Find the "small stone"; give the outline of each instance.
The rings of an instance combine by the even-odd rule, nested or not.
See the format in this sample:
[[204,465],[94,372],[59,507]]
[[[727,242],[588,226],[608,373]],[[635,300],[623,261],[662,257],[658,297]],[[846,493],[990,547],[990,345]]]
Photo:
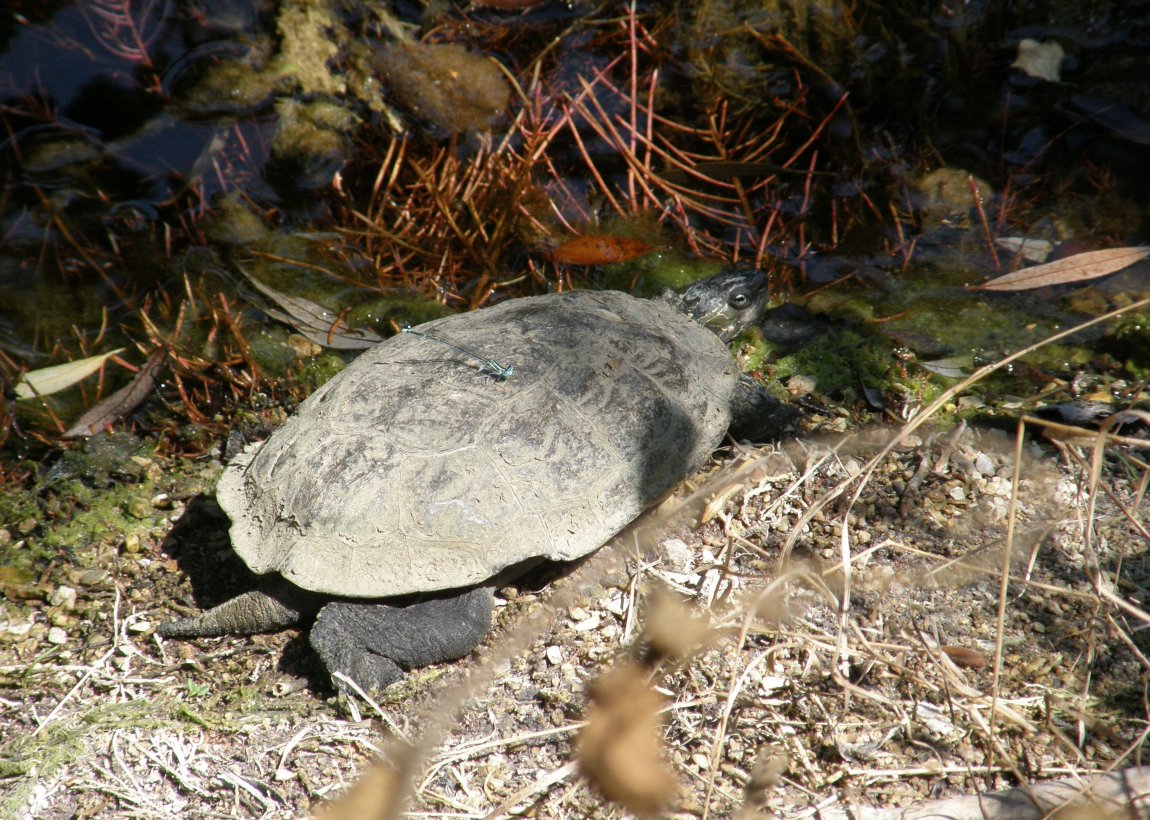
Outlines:
[[145,633],[152,629],[152,625],[147,619],[137,619],[128,624],[128,630],[135,633]]
[[710,766],[710,760],[709,756],[701,753],[695,753],[691,755],[691,761],[701,770],[706,771]]
[[665,561],[668,568],[679,571],[686,571],[691,567],[693,556],[691,548],[681,539],[673,538],[662,541],[659,546],[659,550]]
[[576,623],[573,627],[574,631],[581,632],[591,631],[598,628],[601,622],[601,616],[598,614],[593,614]]
[[68,637],[66,631],[59,627],[52,627],[48,632],[46,638],[47,642],[57,646],[62,645],[66,642]]
[[170,495],[166,493],[160,493],[154,496],[153,496],[150,502],[153,507],[159,509],[171,509],[172,503]]
[[67,586],[61,585],[54,590],[50,595],[48,601],[51,606],[64,608],[70,610],[75,607],[77,596],[76,590]]
[[76,625],[77,619],[61,609],[57,608],[50,608],[46,613],[49,623],[53,626],[64,628],[66,630],[71,627]]
[[546,648],[545,655],[548,662],[553,666],[558,666],[562,663],[563,657],[562,651],[560,647],[555,645],[551,645]]
[[786,381],[786,389],[791,396],[797,398],[813,393],[817,386],[816,380],[811,377],[797,375],[790,378]]
[[966,497],[965,491],[963,487],[957,485],[950,488],[948,494],[950,498],[956,501],[963,501]]
[[571,619],[576,622],[585,620],[588,616],[587,611],[580,607],[577,606],[569,608],[568,612]]
[[624,617],[629,607],[630,602],[629,597],[624,591],[617,590],[602,602],[603,607],[612,614],[618,617]]
[[14,637],[22,637],[26,635],[31,631],[33,624],[31,621],[26,621],[9,624],[4,630],[5,633]]
[[108,576],[107,570],[97,568],[91,568],[80,573],[74,578],[75,582],[83,586],[92,586],[102,583]]
[[979,453],[974,460],[974,467],[982,476],[987,477],[995,475],[995,468],[992,460],[984,453]]
[[318,356],[323,353],[323,348],[300,334],[290,334],[287,339],[288,346],[294,351],[298,358],[310,358]]
[[129,554],[137,554],[140,550],[140,541],[139,536],[133,533],[129,533],[124,540],[124,551]]

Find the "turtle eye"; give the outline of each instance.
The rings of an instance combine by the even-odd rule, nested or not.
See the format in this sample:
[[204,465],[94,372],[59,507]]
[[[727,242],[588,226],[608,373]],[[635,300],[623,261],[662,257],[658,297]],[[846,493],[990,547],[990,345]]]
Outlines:
[[741,290],[737,290],[730,295],[728,301],[729,306],[740,310],[748,306],[750,300],[748,294]]

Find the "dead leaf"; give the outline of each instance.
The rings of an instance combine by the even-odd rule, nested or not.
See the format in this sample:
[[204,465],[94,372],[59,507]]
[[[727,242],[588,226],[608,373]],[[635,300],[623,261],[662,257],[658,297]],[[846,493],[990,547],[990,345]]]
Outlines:
[[247,276],[248,281],[258,290],[282,308],[282,312],[272,308],[264,309],[269,316],[296,329],[298,333],[314,343],[323,347],[337,349],[366,349],[384,341],[383,337],[369,328],[351,328],[340,323],[339,316],[320,305],[305,298],[285,294],[259,281],[253,277]]
[[989,281],[971,289],[999,291],[1017,291],[1057,285],[1081,283],[1105,276],[1127,267],[1150,256],[1150,247],[1125,247],[1088,252],[1013,272]]
[[110,352],[66,363],[27,372],[14,389],[19,400],[54,394],[70,387],[99,370],[109,358],[123,352],[125,348],[119,348]]
[[983,669],[988,665],[989,661],[985,653],[978,650],[970,649],[965,647],[944,645],[939,648],[956,666],[974,669]]
[[63,434],[63,438],[75,438],[93,435],[107,425],[124,417],[142,402],[152,390],[166,360],[166,349],[157,347],[129,384],[95,404],[68,430]]
[[653,246],[641,240],[631,238],[601,235],[576,237],[566,241],[551,249],[548,254],[552,261],[562,264],[570,264],[584,266],[624,262],[644,256],[652,250]]

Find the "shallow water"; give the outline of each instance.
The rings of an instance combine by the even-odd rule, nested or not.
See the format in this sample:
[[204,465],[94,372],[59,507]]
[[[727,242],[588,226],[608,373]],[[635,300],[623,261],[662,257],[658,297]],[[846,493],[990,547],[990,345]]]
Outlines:
[[[103,1],[65,4],[8,22],[0,68],[6,138],[0,150],[5,186],[0,209],[0,367],[10,382],[25,371],[127,346],[126,363],[138,366],[157,343],[177,346],[177,373],[204,380],[200,395],[172,397],[192,415],[223,400],[206,381],[218,361],[240,382],[308,369],[319,349],[291,341],[292,327],[268,318],[267,301],[243,283],[247,274],[336,315],[349,306],[381,332],[492,299],[587,282],[657,290],[664,278],[697,275],[686,259],[699,251],[763,259],[785,291],[823,317],[926,359],[959,355],[992,358],[1147,289],[1147,275],[1136,268],[1083,295],[978,296],[963,289],[1017,264],[989,240],[1009,236],[1110,246],[1137,242],[1146,232],[1150,99],[1135,82],[1146,62],[1150,3],[1078,5],[1037,1],[1002,11],[989,4],[965,4],[948,17],[930,3],[877,4],[700,2],[630,20],[584,7],[544,4],[530,11],[451,8],[436,18],[350,7],[309,30],[303,6]],[[396,71],[396,42],[420,37],[494,55],[529,96],[462,122],[419,108],[420,86],[394,78],[401,99],[391,99],[378,68]],[[374,195],[396,124],[406,129],[402,175],[439,174],[462,228],[421,238],[423,216],[402,217],[410,202]],[[637,238],[657,251],[638,261],[563,270],[540,260],[535,242],[600,230]],[[541,132],[549,135],[523,185],[476,204],[455,199],[484,157],[522,156]],[[130,378],[130,370],[111,369],[105,382],[49,399],[25,421],[48,432]],[[1023,40],[1060,44],[1053,77],[1042,79],[1017,63]],[[1059,352],[1064,371],[1116,347],[1098,334],[1084,348]],[[453,51],[451,74],[484,74],[493,64]],[[471,185],[479,191],[521,171],[510,165]],[[356,212],[377,214],[377,225],[358,238],[331,229],[364,230]],[[636,161],[666,183],[644,194]],[[412,62],[434,77],[434,61],[410,44]],[[497,71],[485,83],[496,106],[505,82]],[[444,235],[465,245],[461,257],[443,247]],[[521,125],[535,111],[543,132]]]

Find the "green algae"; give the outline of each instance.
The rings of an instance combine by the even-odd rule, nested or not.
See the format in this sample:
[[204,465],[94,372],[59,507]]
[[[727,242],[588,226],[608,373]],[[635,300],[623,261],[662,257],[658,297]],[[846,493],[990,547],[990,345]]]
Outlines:
[[602,266],[602,284],[609,289],[625,290],[643,298],[655,297],[668,289],[679,290],[697,281],[718,274],[725,265],[716,259],[691,257],[674,249],[660,248],[634,260]]
[[386,297],[370,299],[350,309],[347,313],[347,319],[350,324],[357,327],[370,327],[382,334],[390,334],[395,326],[401,327],[414,326],[451,315],[455,312],[441,303],[417,296],[398,295]]
[[334,353],[324,353],[305,360],[300,364],[295,374],[296,381],[306,393],[313,392],[343,370],[347,365],[347,361]]

